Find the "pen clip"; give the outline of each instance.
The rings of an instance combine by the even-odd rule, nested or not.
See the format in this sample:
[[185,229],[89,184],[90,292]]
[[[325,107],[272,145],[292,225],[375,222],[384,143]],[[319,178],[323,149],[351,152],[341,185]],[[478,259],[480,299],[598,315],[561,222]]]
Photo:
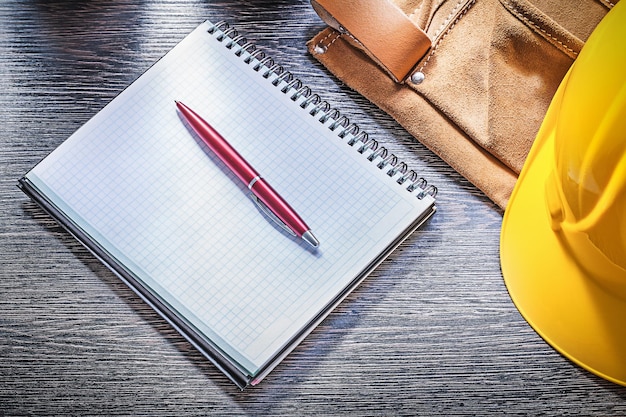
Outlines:
[[296,237],[296,233],[290,228],[267,207],[267,205],[262,202],[257,196],[250,192],[250,198],[256,203],[260,210],[279,226],[291,235]]

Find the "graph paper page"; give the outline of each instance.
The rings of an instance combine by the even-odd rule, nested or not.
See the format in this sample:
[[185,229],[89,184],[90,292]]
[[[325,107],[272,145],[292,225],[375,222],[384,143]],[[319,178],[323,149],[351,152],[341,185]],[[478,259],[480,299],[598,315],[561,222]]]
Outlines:
[[[430,197],[420,200],[396,182],[318,120],[301,107],[271,82],[277,75],[266,78],[254,66],[216,39],[218,34],[207,32],[212,25],[206,21],[26,175],[28,179],[75,223],[190,324],[252,376],[265,365],[301,331],[433,202]],[[262,214],[249,197],[247,189],[188,128],[175,108],[175,100],[182,101],[206,119],[290,204],[308,224],[322,245],[316,250],[284,232]]]

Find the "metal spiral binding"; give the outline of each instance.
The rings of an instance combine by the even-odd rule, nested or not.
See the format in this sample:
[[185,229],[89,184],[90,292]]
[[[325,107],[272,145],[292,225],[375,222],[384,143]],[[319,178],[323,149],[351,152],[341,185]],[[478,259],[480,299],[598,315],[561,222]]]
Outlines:
[[406,184],[407,191],[412,192],[420,190],[416,198],[423,199],[427,194],[435,198],[437,194],[437,188],[418,175],[414,170],[409,170],[407,164],[398,160],[396,156],[375,140],[371,138],[355,124],[315,93],[308,87],[259,49],[225,21],[220,21],[207,30],[211,34],[218,32],[216,39],[220,42],[224,42],[225,47],[234,51],[235,55],[239,57],[246,53],[245,64],[254,64],[251,68],[257,72],[262,72],[263,77],[268,79],[273,75],[277,76],[270,82],[276,87],[282,86],[280,91],[289,96],[292,101],[296,102],[301,99],[299,106],[304,110],[308,109],[311,116],[315,117],[321,114],[317,121],[326,125],[332,131],[336,131],[339,138],[343,139],[348,138],[346,143],[353,147],[358,144],[356,151],[362,154],[370,151],[366,159],[371,162],[377,161],[376,168],[384,170],[389,177],[397,177],[396,182],[401,185]]

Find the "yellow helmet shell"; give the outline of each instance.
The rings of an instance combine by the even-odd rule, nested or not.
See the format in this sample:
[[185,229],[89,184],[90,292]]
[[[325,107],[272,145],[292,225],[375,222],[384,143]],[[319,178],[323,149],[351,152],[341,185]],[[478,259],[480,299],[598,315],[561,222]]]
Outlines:
[[561,84],[550,106],[513,192],[503,220],[500,249],[502,272],[511,297],[523,316],[543,338],[565,356],[594,373],[619,384],[626,385],[626,4],[618,3],[604,18],[592,34]]

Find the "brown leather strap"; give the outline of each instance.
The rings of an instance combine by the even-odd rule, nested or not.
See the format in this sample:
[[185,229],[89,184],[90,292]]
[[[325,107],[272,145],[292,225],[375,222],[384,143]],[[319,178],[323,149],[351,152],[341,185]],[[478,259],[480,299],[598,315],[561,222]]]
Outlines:
[[348,36],[348,40],[364,51],[390,74],[395,81],[402,81],[407,78],[417,63],[426,53],[431,45],[431,41],[424,31],[419,28],[394,4],[388,0],[311,0],[311,4],[320,17],[328,24]]

